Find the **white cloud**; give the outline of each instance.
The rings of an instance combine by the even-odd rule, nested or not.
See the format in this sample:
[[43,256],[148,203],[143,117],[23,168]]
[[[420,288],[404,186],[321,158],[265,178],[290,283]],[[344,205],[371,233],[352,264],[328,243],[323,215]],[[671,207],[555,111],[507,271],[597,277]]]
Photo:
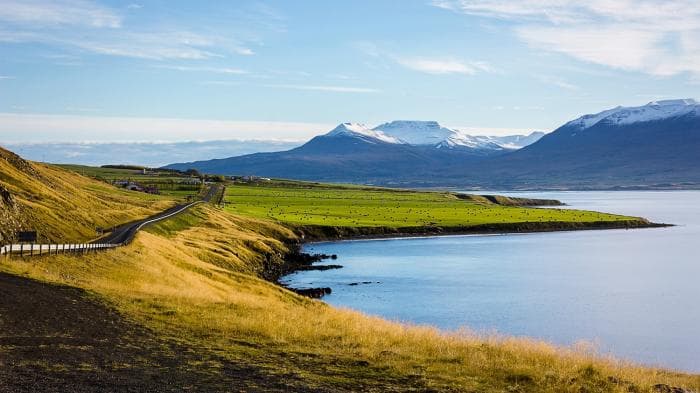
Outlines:
[[[41,43],[65,48],[81,50],[103,55],[159,60],[174,59],[200,60],[224,56],[228,54],[247,56],[253,55],[254,51],[243,43],[227,34],[198,33],[183,27],[152,29],[135,28],[121,15],[117,11],[86,0],[59,0],[55,1],[39,0],[0,0],[0,22],[6,22],[0,25],[0,42],[23,43]],[[127,9],[136,9],[132,3]]]
[[551,85],[567,90],[572,90],[572,91],[581,89],[580,87],[569,82],[562,78],[551,76],[543,75],[539,75],[535,77],[543,83]]
[[63,25],[70,25],[100,28],[117,28],[121,26],[122,18],[114,11],[90,1],[80,0],[25,0],[19,1],[5,0],[0,3],[0,21],[21,25],[25,25],[49,27],[55,27]]
[[255,53],[252,49],[245,47],[234,47],[233,50],[236,53],[240,55],[246,56],[250,56],[255,54]]
[[199,60],[223,56],[212,51],[215,43],[208,38],[194,33],[186,32],[160,32],[158,33],[134,33],[116,34],[112,36],[103,36],[96,39],[89,39],[65,40],[65,44],[73,45],[85,50],[100,54],[107,55],[157,60],[173,59],[194,60]]
[[492,0],[434,0],[433,5],[458,12],[477,16],[510,20],[516,25],[515,32],[520,39],[535,48],[562,53],[578,60],[624,70],[642,72],[658,76],[668,76],[689,72],[695,79],[700,73],[700,2],[693,0],[664,1],[660,0],[593,0],[584,2],[571,0],[525,0],[516,2]]
[[265,85],[268,87],[290,89],[302,90],[317,91],[336,92],[341,93],[377,93],[381,91],[371,88],[359,87],[337,86],[313,85],[305,85],[283,84],[272,84],[270,85]]
[[195,140],[246,139],[304,140],[333,128],[333,124],[269,121],[238,121],[194,119],[115,117],[35,114],[0,113],[0,133],[4,143],[19,142],[79,141],[112,142],[129,142],[140,141],[145,142]]
[[413,70],[430,74],[434,74],[438,75],[443,74],[454,74],[473,75],[477,73],[478,68],[474,66],[458,60],[450,59],[413,58],[398,58],[397,61],[400,65]]
[[489,63],[482,61],[466,61],[452,57],[443,57],[413,56],[399,55],[390,51],[385,50],[375,43],[366,41],[359,41],[352,44],[356,49],[362,53],[372,58],[374,62],[367,64],[373,68],[379,68],[388,69],[390,64],[396,63],[406,68],[416,71],[434,75],[446,75],[451,74],[472,75],[482,72],[494,72],[493,67]]
[[88,35],[79,30],[67,30],[59,32],[53,32],[25,30],[0,30],[0,42],[10,42],[15,43],[36,42],[82,50],[103,55],[159,60],[175,59],[190,60],[199,60],[224,57],[222,53],[227,52],[246,55],[251,55],[252,51],[237,44],[232,44],[226,40],[187,31],[162,31],[152,32],[130,31],[119,29],[102,30],[97,33]]
[[14,79],[14,77],[2,75],[0,75],[0,80],[3,80]]
[[57,163],[65,163],[91,165],[120,164],[131,164],[151,166],[161,166],[176,162],[187,162],[235,156],[259,152],[267,152],[287,150],[299,146],[302,141],[247,140],[214,140],[216,141],[162,142],[85,143],[65,142],[24,143],[11,144],[0,142],[6,148],[30,160]]
[[225,81],[213,80],[210,80],[206,81],[202,81],[201,83],[202,85],[221,86],[240,86],[242,82],[234,81]]
[[153,67],[179,71],[194,72],[206,72],[224,74],[241,75],[248,74],[248,71],[236,68],[226,67],[217,67],[195,66],[188,66],[166,65],[156,65]]

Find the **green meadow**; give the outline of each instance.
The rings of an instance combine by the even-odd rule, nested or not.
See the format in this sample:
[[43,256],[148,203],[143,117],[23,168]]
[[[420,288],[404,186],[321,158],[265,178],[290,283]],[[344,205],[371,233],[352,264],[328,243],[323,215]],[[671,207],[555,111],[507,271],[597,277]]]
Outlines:
[[595,212],[563,209],[504,206],[475,195],[459,195],[448,192],[429,192],[307,184],[297,183],[260,183],[256,184],[235,184],[227,188],[225,200],[228,210],[240,214],[297,225],[310,225],[344,227],[423,227],[427,226],[458,227],[499,223],[552,222],[574,222],[578,223],[628,220],[635,219],[631,217]]
[[193,196],[200,192],[202,186],[182,183],[190,177],[177,174],[169,171],[149,169],[146,175],[142,170],[122,168],[111,168],[69,164],[58,164],[57,167],[78,173],[84,176],[90,177],[104,182],[111,183],[118,180],[127,180],[134,181],[143,185],[157,187],[161,195],[172,197],[180,199],[185,199],[189,196]]

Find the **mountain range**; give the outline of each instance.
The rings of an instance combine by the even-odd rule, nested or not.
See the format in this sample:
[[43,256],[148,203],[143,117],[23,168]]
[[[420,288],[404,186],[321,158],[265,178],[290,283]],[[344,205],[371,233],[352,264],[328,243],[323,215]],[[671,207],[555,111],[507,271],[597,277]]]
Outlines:
[[356,123],[343,123],[327,134],[315,137],[302,146],[282,152],[252,154],[222,159],[167,165],[168,169],[185,169],[194,168],[203,172],[225,174],[252,174],[261,176],[324,181],[365,183],[386,185],[485,188],[567,188],[604,189],[620,187],[667,188],[700,186],[700,104],[691,99],[653,101],[640,107],[619,107],[580,117],[565,124],[548,134],[536,132],[526,136],[493,137],[473,136],[441,125],[434,121],[392,121],[371,129]]

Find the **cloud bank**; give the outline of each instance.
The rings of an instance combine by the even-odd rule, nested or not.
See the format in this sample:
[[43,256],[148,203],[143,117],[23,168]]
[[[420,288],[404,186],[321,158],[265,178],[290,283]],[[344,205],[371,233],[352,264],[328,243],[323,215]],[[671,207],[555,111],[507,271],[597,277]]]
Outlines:
[[0,132],[4,143],[21,142],[65,142],[65,135],[70,135],[70,141],[115,142],[155,142],[192,140],[255,139],[291,141],[300,141],[333,128],[332,124],[295,122],[265,121],[242,121],[158,118],[114,117],[34,114],[0,113]]
[[217,158],[223,158],[259,152],[270,152],[287,150],[299,145],[301,143],[273,141],[249,140],[225,140],[219,141],[164,143],[40,143],[4,144],[5,147],[30,160],[62,164],[78,164],[96,166],[111,164],[125,164],[158,167],[177,162],[187,162]]
[[700,2],[692,0],[659,1],[655,0],[593,0],[584,2],[569,0],[525,0],[516,2],[491,0],[433,0],[434,6],[470,15],[511,21],[515,24],[514,31],[518,38],[535,48],[564,54],[579,60],[623,70],[641,72],[656,76],[671,76],[681,74],[689,74],[695,78],[700,77]]

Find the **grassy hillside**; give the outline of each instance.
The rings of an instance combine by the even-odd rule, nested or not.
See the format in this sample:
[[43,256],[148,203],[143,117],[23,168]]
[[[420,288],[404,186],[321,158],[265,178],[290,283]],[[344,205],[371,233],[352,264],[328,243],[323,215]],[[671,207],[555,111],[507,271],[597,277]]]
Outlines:
[[38,230],[41,241],[85,241],[96,237],[96,227],[106,228],[138,218],[144,217],[167,208],[175,202],[170,198],[120,190],[109,185],[54,166],[29,162],[6,150],[0,148],[0,191],[3,195],[0,199],[0,243],[12,241],[16,230]]
[[168,171],[156,169],[147,169],[146,174],[142,170],[126,168],[104,167],[98,167],[70,164],[59,164],[55,166],[98,180],[112,184],[115,181],[125,180],[132,181],[144,186],[151,186],[157,188],[160,194],[169,196],[174,198],[185,199],[189,196],[193,196],[199,193],[202,189],[203,184],[192,184],[188,182],[193,179],[189,176]]
[[[478,335],[467,331],[445,332],[429,327],[394,323],[299,296],[262,278],[285,263],[285,256],[300,242],[298,226],[267,218],[266,210],[236,212],[239,191],[253,189],[235,186],[228,211],[204,205],[141,232],[130,246],[88,255],[54,255],[27,259],[11,258],[0,261],[1,276],[0,328],[9,320],[0,343],[0,390],[39,391],[63,390],[82,391],[183,391],[336,391],[557,392],[652,392],[656,383],[700,389],[700,376],[640,367],[598,357],[586,348],[557,348],[539,341]],[[149,214],[172,203],[166,198],[122,191],[59,168],[29,163],[3,151],[0,167],[2,212],[12,219],[41,227],[43,232],[58,238],[88,238],[96,225],[107,225]],[[363,206],[363,214],[373,213],[380,225],[398,225],[388,217],[405,203],[413,207],[398,216],[413,225],[457,215],[463,219],[492,219],[520,213],[478,198],[454,201],[450,195],[368,190],[322,186],[292,197],[287,213],[306,225],[315,201],[329,211],[335,199],[342,210],[331,215],[339,226],[358,221],[358,206]],[[253,209],[256,199],[270,207],[265,195],[249,196],[248,206]],[[594,213],[568,212],[573,216],[597,217]],[[13,306],[21,298],[23,307]],[[173,369],[181,370],[171,379]]]
[[[288,390],[309,391],[378,391],[557,392],[652,392],[652,386],[659,383],[700,389],[700,377],[635,366],[597,357],[585,348],[556,348],[540,341],[476,335],[468,331],[442,332],[430,327],[402,325],[347,310],[332,308],[321,302],[301,297],[257,277],[267,263],[282,263],[277,256],[287,251],[287,244],[296,240],[295,235],[283,226],[264,220],[231,214],[206,206],[200,206],[190,214],[161,224],[138,236],[131,246],[84,258],[69,256],[42,257],[25,261],[11,260],[0,267],[13,273],[87,289],[116,307],[126,317],[187,349],[184,353],[196,353],[201,361],[190,366],[200,372],[205,369],[210,378],[193,383],[202,391],[228,390],[257,390],[241,382],[233,386],[227,371],[231,364],[244,364],[266,375],[269,380],[281,379]],[[101,367],[136,367],[135,359],[121,364]],[[45,364],[46,369],[56,368],[57,364]]]
[[[255,185],[235,185],[227,188],[226,197],[227,209],[232,212],[302,226],[365,227],[382,227],[403,228],[436,226],[443,227],[467,227],[488,224],[537,223],[556,222],[583,223],[636,220],[636,218],[595,212],[560,209],[533,209],[496,203],[498,197],[460,196],[453,193],[424,192],[311,184],[310,183],[262,183]],[[509,205],[515,203],[508,198]]]

